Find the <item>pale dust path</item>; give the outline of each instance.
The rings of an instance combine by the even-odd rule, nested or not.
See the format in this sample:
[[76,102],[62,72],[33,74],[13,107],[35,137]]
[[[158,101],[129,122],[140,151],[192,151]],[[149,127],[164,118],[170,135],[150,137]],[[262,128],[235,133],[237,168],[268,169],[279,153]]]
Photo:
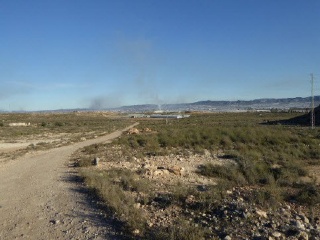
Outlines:
[[109,141],[121,135],[121,133],[136,125],[135,124],[127,128],[102,137],[64,147],[59,148],[24,156],[17,160],[8,163],[0,168],[0,239],[41,239],[45,240],[50,239],[120,239],[119,235],[115,231],[110,220],[105,219],[102,212],[88,203],[88,197],[79,190],[80,183],[77,184],[69,180],[74,176],[73,169],[68,167],[67,164],[69,158],[72,153],[79,148],[96,143]]

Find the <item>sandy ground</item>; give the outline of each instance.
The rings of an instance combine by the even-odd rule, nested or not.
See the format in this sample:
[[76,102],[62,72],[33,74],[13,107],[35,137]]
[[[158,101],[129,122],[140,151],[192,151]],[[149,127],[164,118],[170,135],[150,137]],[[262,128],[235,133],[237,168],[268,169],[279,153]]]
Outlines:
[[23,149],[32,144],[36,145],[37,144],[42,142],[43,143],[49,143],[56,142],[54,141],[60,142],[64,140],[64,138],[68,137],[66,133],[60,133],[58,134],[46,134],[39,136],[30,136],[29,138],[21,139],[9,142],[4,140],[0,140],[0,153],[6,153],[13,152],[20,149]]
[[68,167],[68,160],[71,154],[79,148],[99,142],[106,142],[121,135],[122,131],[129,130],[127,128],[99,138],[78,143],[64,147],[28,154],[15,160],[2,165],[0,169],[0,239],[101,239],[124,239],[115,227],[115,222],[110,216],[105,216],[94,200],[89,198],[85,193],[85,189],[77,179],[77,174],[74,168]]
[[27,146],[32,143],[25,142],[11,143],[0,142],[0,152],[4,152],[5,153],[14,151],[20,149],[27,147]]
[[0,142],[0,152],[5,153],[12,152],[20,149],[24,149],[25,148],[31,144],[37,145],[36,144],[40,143],[38,142],[44,142],[42,141],[29,141],[25,140],[27,141],[22,141],[11,143],[4,142]]

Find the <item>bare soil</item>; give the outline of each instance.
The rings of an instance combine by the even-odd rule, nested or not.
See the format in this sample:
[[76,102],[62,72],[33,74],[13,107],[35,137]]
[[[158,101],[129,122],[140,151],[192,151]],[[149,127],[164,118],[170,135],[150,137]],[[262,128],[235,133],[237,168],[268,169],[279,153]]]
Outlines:
[[[84,187],[78,180],[77,173],[74,168],[68,167],[68,161],[71,154],[76,150],[82,147],[101,142],[106,142],[120,136],[122,131],[126,131],[134,125],[121,131],[117,131],[111,134],[105,136],[58,148],[48,150],[29,153],[14,160],[1,164],[0,171],[0,214],[1,218],[0,227],[0,239],[110,239],[124,239],[122,233],[117,230],[115,222],[111,216],[106,216],[104,211],[99,208],[99,203],[89,197]],[[17,143],[6,144],[2,143],[0,151],[8,151],[25,146],[25,144]]]

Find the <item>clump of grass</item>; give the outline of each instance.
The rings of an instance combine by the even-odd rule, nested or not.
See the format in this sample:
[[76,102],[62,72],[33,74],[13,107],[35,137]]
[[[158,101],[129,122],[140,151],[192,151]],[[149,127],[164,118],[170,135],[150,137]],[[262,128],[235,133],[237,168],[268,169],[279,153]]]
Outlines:
[[255,189],[252,192],[248,197],[247,201],[256,203],[258,205],[266,207],[271,207],[275,208],[279,203],[283,201],[284,197],[283,191],[280,187],[275,184],[271,184],[266,186]]
[[[92,171],[85,169],[81,171],[81,174],[84,178],[85,182],[100,198],[104,200],[106,204],[110,209],[116,215],[118,219],[126,223],[129,230],[132,231],[138,229],[142,234],[146,229],[146,220],[141,210],[135,207],[136,201],[130,195],[125,193],[127,191],[133,191],[134,189],[139,190],[143,190],[138,187],[139,183],[134,181],[132,174],[128,171],[124,171],[119,169],[115,169],[106,171]],[[132,176],[128,176],[129,173]]]
[[172,199],[177,202],[180,203],[184,203],[186,199],[189,195],[195,195],[196,193],[195,189],[192,187],[186,185],[180,182],[178,182],[170,189],[171,191]]
[[93,159],[87,156],[83,156],[85,157],[81,157],[80,159],[76,159],[74,165],[76,167],[88,167],[93,165]]
[[101,145],[102,144],[91,144],[93,145],[85,146],[82,150],[82,152],[87,154],[87,155],[91,154],[95,154],[99,153]]
[[228,180],[235,183],[242,184],[245,182],[244,176],[241,173],[238,166],[234,164],[220,165],[219,165],[208,163],[208,164],[201,166],[200,167],[198,172],[202,175],[210,177],[214,177]]
[[175,240],[198,240],[205,239],[208,235],[208,231],[193,224],[185,220],[182,219],[177,221],[173,224],[167,229],[157,229],[151,233],[148,234],[147,239],[162,240],[162,239]]
[[307,183],[309,184],[305,184],[297,194],[295,197],[296,200],[300,203],[307,206],[312,207],[320,203],[320,187],[318,186],[314,183]]
[[55,121],[54,126],[59,127],[61,127],[65,125],[65,123],[61,122],[56,122]]

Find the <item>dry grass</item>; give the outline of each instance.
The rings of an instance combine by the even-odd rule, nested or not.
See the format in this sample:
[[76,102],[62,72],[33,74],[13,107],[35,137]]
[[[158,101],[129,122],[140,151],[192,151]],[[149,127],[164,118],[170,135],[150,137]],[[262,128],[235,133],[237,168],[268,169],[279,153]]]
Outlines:
[[[164,210],[174,208],[181,209],[182,212],[190,210],[201,213],[218,206],[223,200],[227,190],[237,187],[243,187],[248,190],[247,201],[255,203],[263,207],[275,208],[281,202],[294,200],[303,205],[316,206],[320,200],[320,191],[319,186],[312,184],[304,184],[299,179],[309,176],[308,167],[320,164],[320,129],[311,130],[305,127],[285,126],[270,126],[259,124],[263,121],[290,118],[290,114],[271,114],[241,113],[237,114],[203,114],[193,115],[190,119],[170,120],[168,125],[165,121],[157,120],[142,120],[139,126],[140,134],[134,135],[124,135],[110,145],[98,145],[82,150],[82,157],[99,155],[104,149],[112,146],[115,150],[113,154],[105,157],[105,161],[130,161],[134,159],[142,160],[151,156],[159,156],[178,153],[187,156],[191,153],[196,154],[209,152],[211,154],[223,153],[222,157],[233,160],[233,164],[219,165],[208,163],[198,169],[199,177],[219,179],[217,186],[208,186],[204,189],[184,182],[171,186],[165,186],[161,189],[153,182],[143,178],[143,171],[114,169],[106,172],[87,170],[83,171],[88,185],[96,190],[105,200],[107,205],[111,207],[120,219],[127,223],[128,229],[132,230],[139,229],[139,235],[149,239],[198,239],[216,236],[208,233],[208,229],[197,225],[196,218],[189,219],[186,215],[182,214],[172,220],[171,225],[166,227],[148,226],[148,215],[145,210],[149,209],[153,203],[157,203],[157,208]],[[193,196],[192,202],[188,202],[189,196]],[[136,208],[137,204],[141,204],[144,208]],[[152,132],[144,132],[147,127]]]
[[[4,153],[1,153],[0,157],[7,159],[15,158],[24,154],[30,151],[43,150],[67,145],[87,139],[94,138],[111,132],[129,125],[131,121],[122,116],[108,113],[82,112],[74,112],[70,113],[18,113],[0,114],[0,143],[18,143],[30,143],[28,147],[22,147],[17,150]],[[18,122],[29,123],[31,124],[28,126],[14,127],[8,125],[11,123],[20,123]]]

